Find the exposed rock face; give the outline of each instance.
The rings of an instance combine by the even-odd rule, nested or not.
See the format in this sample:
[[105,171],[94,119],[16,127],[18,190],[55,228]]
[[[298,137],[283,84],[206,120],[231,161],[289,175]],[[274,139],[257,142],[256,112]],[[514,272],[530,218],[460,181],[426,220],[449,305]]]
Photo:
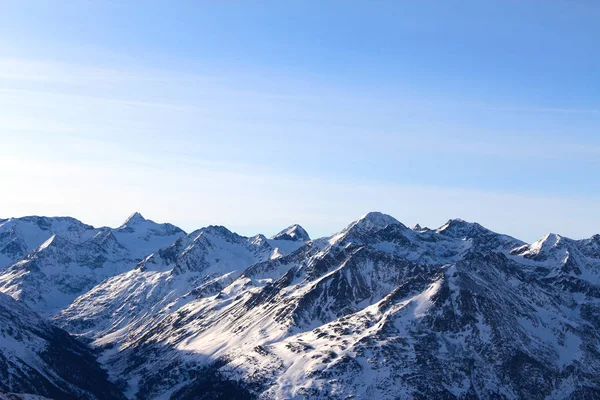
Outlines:
[[302,241],[309,241],[310,238],[307,232],[298,224],[294,224],[275,235],[270,239],[277,240],[281,240]]
[[[29,393],[56,399],[125,399],[116,386],[108,381],[106,372],[101,369],[90,349],[64,331],[53,326],[43,320],[25,306],[6,295],[0,293],[0,398],[13,399],[37,399]],[[28,393],[28,395],[7,394],[6,392]]]
[[0,220],[0,270],[21,260],[28,254],[39,247],[54,235],[57,234],[70,240],[77,241],[87,233],[93,231],[93,227],[85,224],[73,218],[67,217],[47,217],[29,216],[31,217],[13,218]]
[[[11,219],[0,225],[0,246],[8,241],[0,251],[11,264],[0,271],[0,291],[24,302],[35,311],[45,315],[51,315],[65,307],[77,297],[105,279],[130,270],[145,257],[185,235],[182,230],[170,224],[158,224],[145,219],[139,213],[135,213],[118,229],[104,228],[95,229],[72,218],[27,217]],[[7,251],[12,248],[13,252]]]
[[[240,388],[260,398],[496,398],[600,398],[597,376],[600,366],[598,342],[600,329],[600,265],[594,238],[584,241],[566,241],[566,246],[527,244],[508,236],[497,234],[475,223],[453,220],[436,230],[408,228],[395,219],[380,213],[369,213],[331,237],[309,241],[294,251],[276,258],[235,256],[241,262],[232,268],[207,262],[210,257],[191,257],[196,251],[187,241],[158,253],[164,260],[146,260],[145,270],[169,271],[169,276],[188,276],[185,289],[165,303],[151,302],[154,314],[135,315],[109,306],[129,301],[118,294],[145,286],[155,277],[115,277],[80,298],[57,318],[65,328],[88,336],[98,346],[119,345],[123,350],[105,358],[137,386],[132,391],[143,397],[152,397],[178,386],[189,393],[201,393],[196,374],[208,374],[227,388]],[[206,291],[203,279],[193,284],[190,274],[210,271],[214,292]],[[144,298],[156,288],[135,289]],[[206,242],[201,249],[227,248]],[[132,328],[122,330],[125,319]]]
[[[437,229],[409,228],[388,215],[374,212],[360,218],[330,237],[311,240],[302,228],[295,224],[269,239],[262,235],[243,237],[217,225],[179,236],[119,270],[94,256],[106,251],[108,260],[134,259],[129,243],[118,236],[127,234],[139,240],[138,229],[147,221],[135,214],[119,229],[99,232],[82,242],[57,234],[2,273],[5,288],[36,276],[36,271],[67,270],[85,265],[79,297],[63,307],[55,306],[55,323],[71,333],[85,337],[100,353],[100,362],[110,366],[110,377],[130,399],[162,398],[361,399],[365,398],[600,399],[600,235],[580,241],[549,234],[532,245],[456,218]],[[45,285],[64,294],[74,281],[50,280]],[[26,291],[36,285],[19,285],[23,299],[33,299],[40,290]],[[106,279],[99,283],[89,278],[92,271],[106,271]]]

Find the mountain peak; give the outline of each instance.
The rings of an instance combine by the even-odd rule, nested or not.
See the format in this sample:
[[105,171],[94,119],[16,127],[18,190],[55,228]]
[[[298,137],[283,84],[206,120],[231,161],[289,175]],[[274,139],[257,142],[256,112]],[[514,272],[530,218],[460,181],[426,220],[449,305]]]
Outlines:
[[209,225],[209,226],[201,228],[196,231],[192,233],[192,235],[197,234],[196,236],[198,237],[202,235],[208,234],[219,237],[229,238],[234,237],[240,236],[231,231],[227,227],[220,225]]
[[277,234],[270,238],[276,240],[304,241],[310,240],[310,237],[304,228],[297,224],[294,224],[283,230]]
[[563,241],[563,237],[557,234],[553,233],[548,233],[538,240],[531,245],[531,249],[536,249],[543,250],[552,248],[556,247]]
[[140,213],[136,211],[130,215],[122,225],[123,226],[129,225],[137,223],[146,221],[146,219]]
[[351,224],[351,227],[359,226],[363,228],[367,228],[369,230],[378,229],[382,229],[390,225],[403,225],[397,220],[392,216],[379,212],[369,212],[361,217],[356,221]]
[[[565,256],[569,254],[569,246],[576,244],[576,242],[553,233],[548,233],[530,245],[523,246],[519,249],[515,249],[514,253],[525,257],[539,261],[544,261],[550,259],[555,261],[559,259],[563,260]],[[587,248],[588,251],[593,251],[593,249]],[[586,248],[585,243],[581,243]],[[586,249],[582,249],[585,253]]]
[[454,237],[463,236],[466,234],[471,233],[471,231],[475,229],[479,230],[480,229],[485,230],[487,229],[477,223],[468,222],[462,219],[458,218],[454,218],[449,220],[442,226],[436,230],[439,233],[447,234]]
[[422,233],[431,231],[431,229],[429,227],[425,226],[424,227],[417,223],[416,225],[412,227],[412,229],[413,231]]
[[[145,257],[136,269],[106,279],[70,304],[54,321],[110,351],[102,353],[104,363],[114,365],[113,376],[120,376],[130,398],[187,398],[202,390],[207,380],[195,378],[199,370],[212,374],[218,387],[252,389],[251,395],[233,393],[232,398],[266,397],[289,398],[321,393],[303,388],[332,386],[331,377],[338,398],[369,396],[387,400],[424,391],[431,398],[451,397],[455,392],[465,397],[493,397],[506,392],[514,398],[546,398],[558,393],[564,397],[595,398],[597,383],[597,330],[594,305],[600,296],[596,290],[600,249],[592,242],[583,255],[578,249],[587,244],[553,236],[540,240],[548,245],[560,244],[537,258],[523,242],[461,219],[452,219],[437,230],[415,232],[388,215],[372,211],[352,223],[343,231],[308,244],[293,240],[267,241],[262,234],[244,238],[219,225],[203,228]],[[390,368],[418,377],[407,381],[390,375]],[[165,374],[184,351],[185,359],[173,374]],[[296,224],[279,233],[288,236],[302,231]],[[56,281],[64,279],[58,261],[51,266],[58,271]],[[233,370],[240,386],[229,386]],[[398,343],[400,334],[410,345],[384,345]],[[443,357],[428,358],[442,348]],[[5,276],[8,283],[14,274],[12,268]],[[458,333],[459,342],[447,342]],[[519,348],[515,351],[514,338],[519,338]],[[10,294],[21,289],[13,284]],[[36,294],[39,284],[29,290]]]
[[349,235],[356,235],[361,236],[382,230],[391,225],[395,225],[406,228],[405,226],[394,218],[389,215],[378,212],[369,212],[350,224],[341,232],[331,237],[330,241],[334,242]]
[[559,241],[560,240],[563,238],[561,235],[554,233],[547,233],[543,238],[543,240]]

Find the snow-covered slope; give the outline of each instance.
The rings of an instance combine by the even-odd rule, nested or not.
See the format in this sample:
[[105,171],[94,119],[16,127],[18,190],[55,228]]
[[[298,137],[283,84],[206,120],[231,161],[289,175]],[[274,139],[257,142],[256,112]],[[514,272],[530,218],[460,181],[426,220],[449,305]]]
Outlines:
[[278,233],[270,239],[277,240],[302,241],[309,241],[310,237],[306,231],[298,224],[294,224]]
[[600,235],[584,241],[545,239],[531,245],[457,218],[436,229],[410,229],[386,214],[368,213],[333,236],[304,242],[290,251],[272,250],[277,241],[297,242],[287,229],[270,240],[263,237],[242,238],[220,227],[209,227],[189,235],[143,261],[136,270],[113,277],[79,298],[56,318],[63,328],[86,337],[104,351],[101,360],[127,381],[129,398],[189,398],[219,389],[246,398],[253,396],[268,399],[313,398],[326,399],[367,398],[533,398],[537,399],[600,398],[600,282],[598,270]]
[[[476,224],[453,218],[437,229],[409,228],[389,215],[373,212],[362,216],[334,235],[312,240],[300,225],[292,225],[269,239],[262,235],[242,237],[221,226],[211,226],[186,234],[171,225],[153,223],[134,213],[119,229],[96,229],[80,223],[74,228],[32,229],[40,234],[23,235],[24,228],[13,229],[0,243],[24,242],[25,256],[12,252],[17,259],[0,274],[0,289],[50,315],[62,329],[86,339],[98,351],[100,363],[110,368],[109,378],[131,399],[257,398],[268,399],[406,399],[415,398],[600,399],[600,239],[600,234],[584,240],[574,240],[550,233],[531,245]],[[31,393],[22,387],[7,390]]]
[[[99,367],[92,352],[84,345],[70,336],[65,332],[47,323],[22,304],[3,294],[0,294],[0,398],[15,399],[34,399],[33,394],[56,399],[123,399],[121,391],[113,384],[108,381],[106,372]],[[27,393],[30,395],[11,395],[6,392]]]
[[51,237],[56,234],[74,242],[78,242],[87,235],[91,234],[94,228],[70,217],[45,217],[29,216],[31,217],[13,218],[0,220],[0,270],[24,258],[27,254],[36,249]]
[[69,218],[28,217],[20,219],[11,219],[0,227],[5,229],[3,234],[10,239],[12,244],[21,243],[14,248],[21,250],[10,253],[12,258],[24,256],[19,260],[0,271],[0,292],[8,294],[14,298],[23,301],[35,311],[45,315],[50,315],[65,307],[78,296],[84,293],[105,279],[132,269],[146,256],[185,235],[183,231],[169,224],[160,224],[144,219],[139,213],[135,213],[118,229],[104,228],[95,229],[76,220]]
[[[59,320],[73,322],[68,326],[71,331],[94,338],[101,338],[96,345],[109,345],[122,341],[139,333],[147,332],[149,328],[187,303],[197,299],[212,298],[233,282],[250,265],[282,257],[288,249],[275,247],[281,241],[267,239],[263,236],[245,237],[236,234],[220,226],[210,226],[193,232],[143,260],[134,270],[116,276],[107,280],[76,300],[58,316]],[[295,242],[294,250],[304,242]]]
[[170,244],[179,238],[184,236],[185,232],[172,224],[166,223],[159,224],[144,218],[139,212],[135,212],[118,228],[111,231],[119,243],[129,251],[131,257],[136,260],[140,260],[157,250]]

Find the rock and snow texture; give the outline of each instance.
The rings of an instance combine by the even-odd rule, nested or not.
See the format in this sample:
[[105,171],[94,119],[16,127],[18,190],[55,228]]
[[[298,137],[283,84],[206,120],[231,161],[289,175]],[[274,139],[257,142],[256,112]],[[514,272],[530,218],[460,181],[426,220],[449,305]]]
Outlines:
[[45,217],[29,216],[31,217],[13,218],[0,220],[0,270],[22,259],[28,254],[38,248],[55,234],[57,234],[69,240],[78,241],[87,233],[92,231],[93,227],[85,224],[73,218],[67,217],[55,217],[51,218]]
[[111,230],[117,241],[129,251],[130,255],[133,259],[140,260],[157,250],[170,244],[176,239],[185,235],[184,231],[174,225],[167,223],[158,224],[150,220],[145,219],[139,212],[135,212],[117,229]]
[[[454,218],[438,229],[409,228],[387,214],[369,212],[332,236],[312,240],[300,225],[292,225],[269,239],[262,235],[243,237],[219,226],[210,226],[181,236],[147,253],[140,261],[122,269],[104,266],[106,279],[85,290],[68,305],[50,304],[55,324],[97,347],[100,363],[111,367],[109,376],[129,399],[257,398],[266,399],[409,399],[413,398],[600,399],[600,235],[580,241],[551,234],[530,245],[477,224]],[[49,271],[75,268],[80,243],[56,233],[27,257],[12,264],[0,277],[9,288],[13,279],[24,283],[37,268]],[[124,225],[100,241],[118,255],[120,247],[112,247],[113,239],[123,247],[134,246],[118,235],[122,233],[138,240],[144,235],[130,233],[146,221],[134,214]],[[25,290],[34,286],[23,285],[11,293],[15,297],[32,298]],[[59,279],[47,285],[53,290],[66,291]],[[43,301],[47,308],[55,294],[49,293]],[[30,267],[20,276],[19,262]]]
[[295,224],[278,233],[278,234],[274,235],[271,239],[276,240],[281,240],[302,241],[307,241],[311,239],[308,234],[299,224]]
[[[24,305],[3,294],[0,294],[0,399],[43,399],[37,396],[58,399],[123,399],[121,392],[116,386],[108,381],[106,372],[100,368],[93,353],[84,345],[62,330],[55,327],[43,320]],[[27,394],[10,394],[12,393],[29,393]]]
[[36,395],[29,394],[15,393],[6,393],[0,390],[0,400],[51,400],[46,397],[44,397]]
[[71,218],[62,218],[30,217],[10,219],[0,225],[0,246],[4,245],[0,251],[4,258],[0,260],[9,260],[9,265],[0,270],[0,291],[24,302],[34,310],[44,315],[50,315],[65,307],[78,296],[86,292],[105,279],[130,270],[145,257],[185,235],[182,230],[170,224],[159,224],[145,219],[138,213],[134,213],[123,225],[116,229],[100,228],[96,229]]

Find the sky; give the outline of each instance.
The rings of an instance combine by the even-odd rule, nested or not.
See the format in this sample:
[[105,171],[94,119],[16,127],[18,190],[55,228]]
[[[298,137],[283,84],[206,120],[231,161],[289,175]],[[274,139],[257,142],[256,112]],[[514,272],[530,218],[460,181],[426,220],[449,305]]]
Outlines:
[[96,226],[118,226],[134,210],[158,222],[169,221],[188,231],[211,224],[221,224],[241,234],[273,234],[294,222],[302,224],[313,237],[330,235],[368,211],[382,211],[409,225],[439,226],[456,216],[531,242],[550,231],[579,239],[600,232],[600,4],[597,0],[299,1],[0,1],[0,217],[31,215],[70,215]]

